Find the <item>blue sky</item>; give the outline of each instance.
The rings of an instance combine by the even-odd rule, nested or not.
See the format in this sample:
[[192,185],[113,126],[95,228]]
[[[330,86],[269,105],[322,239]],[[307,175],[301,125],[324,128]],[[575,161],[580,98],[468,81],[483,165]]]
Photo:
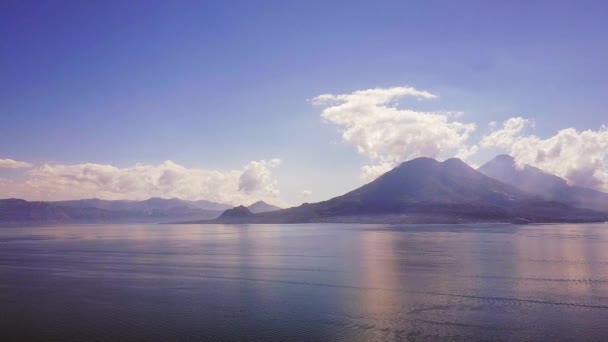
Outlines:
[[[294,204],[301,202],[303,189],[313,193],[307,200],[319,200],[339,194],[363,183],[359,170],[370,159],[341,138],[340,127],[321,118],[322,109],[310,102],[321,93],[347,94],[357,90],[408,85],[440,96],[434,101],[404,100],[407,107],[423,111],[462,111],[458,120],[478,125],[474,135],[485,134],[487,124],[521,116],[534,122],[534,134],[545,139],[566,128],[597,131],[608,122],[606,111],[608,52],[608,5],[601,1],[419,1],[357,2],[215,1],[2,1],[0,11],[0,157],[39,165],[48,164],[74,165],[86,163],[107,164],[122,168],[138,163],[156,165],[169,160],[186,167],[219,170],[241,169],[251,161],[281,158],[280,166],[271,170],[282,200]],[[6,180],[32,177],[30,170],[0,170]]]

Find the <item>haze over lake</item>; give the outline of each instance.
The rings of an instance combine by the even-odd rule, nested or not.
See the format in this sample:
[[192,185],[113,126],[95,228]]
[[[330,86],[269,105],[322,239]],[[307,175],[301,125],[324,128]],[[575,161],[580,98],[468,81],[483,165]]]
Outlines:
[[404,226],[329,224],[287,225],[137,225],[74,225],[31,227],[5,227],[0,230],[0,330],[4,340],[144,340],[148,341],[189,340],[415,341],[536,340],[567,341],[600,341],[608,334],[608,224],[526,225],[450,225]]

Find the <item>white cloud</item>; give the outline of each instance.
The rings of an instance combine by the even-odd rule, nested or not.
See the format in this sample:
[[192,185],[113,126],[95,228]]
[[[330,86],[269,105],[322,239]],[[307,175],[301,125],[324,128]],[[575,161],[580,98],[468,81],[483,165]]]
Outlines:
[[375,179],[385,173],[391,170],[396,164],[392,162],[383,162],[373,165],[364,165],[361,169],[361,178],[370,181]]
[[301,196],[304,198],[310,197],[312,195],[312,191],[308,190],[304,190],[301,192]]
[[184,167],[171,161],[156,165],[137,164],[130,167],[120,168],[115,166],[89,163],[72,165],[45,164],[29,171],[23,180],[1,180],[0,197],[14,197],[43,200],[54,199],[74,199],[96,197],[110,199],[145,199],[151,197],[175,197],[185,199],[205,199],[224,203],[235,204],[247,203],[258,200],[273,201],[277,202],[279,193],[276,182],[272,176],[271,169],[281,164],[279,159],[251,161],[241,170],[233,170],[223,171]]
[[466,153],[468,149],[466,143],[470,135],[476,128],[475,124],[461,122],[454,120],[459,116],[452,112],[425,112],[398,108],[392,103],[396,100],[405,97],[411,97],[419,99],[435,99],[437,95],[410,87],[395,87],[391,88],[380,88],[356,91],[349,94],[324,94],[314,98],[313,103],[324,107],[321,115],[324,120],[340,127],[343,141],[354,146],[359,153],[367,157],[372,163],[362,168],[362,177],[369,180],[388,170],[403,161],[422,156],[444,159],[460,153]]
[[396,100],[406,97],[422,100],[438,98],[435,94],[410,87],[394,87],[361,90],[346,94],[325,94],[315,97],[311,102],[323,107],[321,117],[327,122],[338,126],[344,142],[356,148],[357,152],[367,157],[370,163],[362,167],[360,176],[369,181],[386,172],[401,162],[422,156],[440,159],[456,157],[469,161],[473,157],[496,149],[512,154],[520,164],[529,164],[567,179],[572,184],[608,191],[608,130],[603,127],[598,130],[577,131],[573,128],[564,129],[545,139],[526,132],[534,127],[534,121],[521,117],[512,117],[500,125],[493,121],[488,126],[493,130],[484,136],[475,144],[470,142],[469,138],[476,128],[476,124],[460,122],[461,112],[425,112],[396,107]]
[[[518,139],[525,128],[531,125],[530,121],[521,117],[513,117],[503,122],[502,128],[494,130],[489,134],[483,137],[480,142],[480,147],[488,147],[509,148],[513,144],[516,139]],[[496,127],[496,122],[490,123],[490,127]]]
[[12,159],[0,159],[0,169],[2,168],[13,169],[26,168],[30,168],[32,165],[29,163],[21,161],[17,161]]
[[317,105],[325,105],[340,104],[358,102],[363,102],[379,104],[385,104],[390,102],[399,98],[410,96],[420,99],[433,99],[438,97],[437,95],[424,91],[418,90],[412,87],[402,86],[403,87],[377,88],[364,90],[360,90],[347,94],[336,95],[334,94],[323,94],[313,98],[313,103]]
[[250,194],[260,190],[267,193],[278,195],[278,190],[276,186],[276,181],[272,180],[271,169],[280,165],[280,159],[272,159],[269,161],[263,160],[250,162],[245,168],[244,172],[239,176],[239,191]]
[[534,135],[521,134],[525,127],[530,125],[530,121],[520,118],[511,118],[503,123],[502,127],[486,136],[482,139],[480,144],[484,147],[497,147],[505,150],[514,157],[519,164],[528,164],[567,179],[571,184],[608,191],[608,130],[604,126],[598,130],[577,131],[574,127],[561,130],[554,135],[544,139]]

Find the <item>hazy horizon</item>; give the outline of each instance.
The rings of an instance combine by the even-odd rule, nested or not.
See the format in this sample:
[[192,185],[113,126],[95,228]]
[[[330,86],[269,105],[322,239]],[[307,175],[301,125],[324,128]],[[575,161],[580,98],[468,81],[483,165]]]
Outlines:
[[[17,199],[22,199],[30,201],[46,201],[50,202],[59,201],[59,202],[64,201],[91,200],[125,201],[142,201],[154,199],[159,199],[170,200],[174,199],[188,201],[207,201],[222,204],[235,205],[233,206],[243,205],[247,206],[258,202],[262,202],[270,204],[274,204],[272,200],[269,202],[259,199],[251,199],[250,202],[234,203],[228,203],[212,201],[205,198],[198,198],[192,199],[176,197],[176,196],[163,195],[147,197],[146,196],[137,198],[124,198],[122,193],[111,197],[77,197],[68,196],[68,198],[38,199],[32,199],[17,197],[10,197]],[[363,183],[368,183],[374,180],[373,179],[368,179]],[[431,157],[415,157],[414,159],[421,158],[429,158]],[[453,157],[451,159],[459,159],[461,158]],[[353,188],[345,191],[346,192],[353,190]],[[438,159],[432,158],[430,158],[436,160]],[[342,195],[342,193],[337,195]],[[298,203],[294,205],[301,204]]]

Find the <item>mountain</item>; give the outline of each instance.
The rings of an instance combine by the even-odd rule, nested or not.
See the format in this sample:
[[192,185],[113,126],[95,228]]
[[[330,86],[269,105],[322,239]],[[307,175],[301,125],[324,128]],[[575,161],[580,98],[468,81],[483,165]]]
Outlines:
[[116,210],[139,211],[148,212],[156,210],[165,210],[178,207],[184,207],[196,209],[211,210],[217,210],[222,211],[232,208],[232,206],[224,204],[204,200],[192,201],[183,200],[175,198],[167,199],[154,197],[149,199],[140,201],[132,200],[115,200],[87,199],[49,202],[60,206],[79,207],[90,207],[111,210]]
[[0,222],[20,222],[33,221],[37,222],[41,221],[64,222],[70,220],[69,215],[62,209],[47,203],[41,202],[28,202],[24,200],[11,198],[0,200]]
[[222,211],[233,208],[233,206],[227,204],[214,202],[205,200],[202,200],[190,201],[183,200],[181,201],[187,203],[192,206],[200,209],[211,210],[217,210]]
[[231,207],[217,203],[209,202],[196,203],[175,199],[149,198],[151,199],[140,201],[88,199],[67,201],[41,202],[30,202],[19,199],[8,199],[0,200],[0,223],[26,223],[30,222],[43,223],[86,222],[107,222],[111,223],[130,222],[169,222],[179,220],[197,220],[217,218],[223,210],[215,210],[203,209],[197,206],[209,206],[222,208]]
[[[261,223],[349,222],[366,223],[459,223],[482,222],[594,222],[607,220],[608,216],[594,211],[574,208],[563,203],[545,200],[480,173],[459,159],[451,159],[441,162],[428,158],[418,158],[403,163],[370,183],[343,195],[323,202],[302,205],[297,207],[255,214],[246,218],[239,217],[237,222]],[[208,221],[196,221],[190,223],[224,223],[232,221],[230,217],[221,217],[220,219]]]
[[255,216],[247,207],[243,206],[240,206],[229,209],[223,212],[218,218],[219,219],[236,218],[238,219],[243,218],[253,217]]
[[566,180],[555,175],[543,171],[535,167],[528,165],[518,166],[512,156],[508,155],[500,155],[482,166],[477,170],[484,174],[500,181],[514,186],[519,189],[541,197],[544,199],[562,202],[574,207],[585,208],[596,210],[604,212],[608,212],[608,194],[595,190],[587,188],[569,185]]
[[[451,159],[441,162],[428,158],[419,158],[405,162],[366,185],[345,194],[326,201],[285,209],[280,209],[260,201],[248,207],[241,206],[234,208],[214,202],[155,198],[142,201],[115,201],[96,199],[48,202],[32,202],[16,199],[0,200],[0,223],[119,222],[168,222],[185,221],[189,223],[295,223],[318,222],[391,223],[546,222],[596,222],[608,220],[608,215],[594,210],[579,208],[585,206],[601,210],[607,195],[590,189],[569,186],[565,180],[531,167],[517,168],[509,156],[501,156],[477,170],[458,159]],[[206,206],[230,208],[224,211],[201,209]],[[492,175],[500,180],[485,175]]]
[[120,212],[113,212],[102,209],[85,207],[85,208],[62,207],[48,202],[30,202],[20,199],[2,199],[0,202],[0,223],[60,223],[80,221],[84,220],[95,221],[106,221],[119,218],[123,219],[128,217],[128,213]]
[[267,203],[263,201],[258,201],[247,207],[253,214],[258,213],[274,211],[281,210],[282,208]]

